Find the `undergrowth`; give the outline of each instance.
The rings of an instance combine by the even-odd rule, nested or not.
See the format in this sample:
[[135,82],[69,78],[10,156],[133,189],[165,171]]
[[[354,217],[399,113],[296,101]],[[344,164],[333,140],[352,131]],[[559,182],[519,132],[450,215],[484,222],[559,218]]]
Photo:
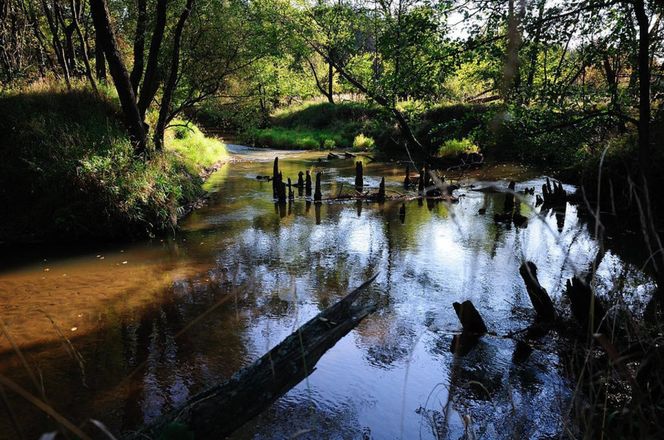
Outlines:
[[40,83],[0,97],[0,134],[0,153],[4,159],[0,162],[0,204],[11,208],[11,214],[0,219],[0,242],[43,240],[55,241],[88,237],[113,239],[154,234],[175,227],[180,207],[201,195],[200,169],[226,156],[222,142],[206,139],[195,126],[181,136],[169,133],[166,152],[145,160],[136,158],[123,126],[115,98],[109,92],[98,96],[86,88],[78,87],[69,91],[58,85]]

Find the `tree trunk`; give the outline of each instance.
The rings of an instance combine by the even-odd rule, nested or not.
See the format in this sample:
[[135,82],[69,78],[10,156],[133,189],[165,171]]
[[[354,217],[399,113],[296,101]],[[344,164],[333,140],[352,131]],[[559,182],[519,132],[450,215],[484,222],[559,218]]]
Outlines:
[[163,148],[163,139],[166,126],[172,118],[171,111],[171,103],[176,86],[179,67],[181,42],[185,24],[190,14],[194,4],[194,0],[187,0],[185,7],[180,16],[175,29],[170,71],[168,79],[165,85],[159,113],[158,120],[154,135],[155,148],[159,151]]
[[100,81],[106,81],[106,60],[99,37],[99,33],[95,31],[95,66],[97,79]]
[[70,4],[72,12],[72,23],[79,39],[81,46],[81,50],[86,71],[86,75],[95,93],[98,93],[97,85],[93,75],[88,54],[89,50],[86,38],[84,36],[80,26],[80,15],[83,9],[77,5],[75,0],[70,0]]
[[329,103],[334,104],[334,88],[333,90],[334,84],[334,67],[332,63],[328,63],[328,91],[327,95],[328,101]]
[[137,154],[145,154],[147,141],[145,128],[137,105],[136,100],[127,70],[123,62],[121,54],[117,46],[117,42],[110,18],[108,7],[106,0],[90,0],[90,6],[95,30],[109,65],[109,69],[116,88],[127,127]]
[[643,178],[647,181],[649,176],[651,155],[650,146],[650,119],[651,115],[650,92],[650,66],[649,45],[650,41],[649,28],[649,22],[645,7],[644,0],[634,0],[634,6],[635,14],[639,29],[638,74],[639,82],[639,122],[638,126],[639,142],[639,163]]
[[163,40],[167,11],[167,0],[157,0],[155,28],[153,32],[151,42],[143,83],[138,100],[138,107],[141,119],[143,121],[147,110],[157,92],[159,85],[158,65],[160,48]]
[[145,37],[147,17],[147,0],[137,0],[137,8],[138,12],[133,50],[134,62],[130,77],[134,93],[137,94],[144,67],[144,55]]

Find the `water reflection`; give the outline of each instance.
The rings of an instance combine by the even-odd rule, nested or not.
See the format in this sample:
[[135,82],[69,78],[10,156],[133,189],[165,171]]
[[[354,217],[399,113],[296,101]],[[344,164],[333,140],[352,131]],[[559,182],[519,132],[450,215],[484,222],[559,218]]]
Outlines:
[[[449,350],[459,326],[451,302],[470,299],[482,313],[490,330],[500,335],[527,327],[534,315],[517,269],[525,258],[537,264],[541,284],[558,300],[567,278],[590,267],[598,249],[573,205],[552,213],[535,207],[535,196],[522,195],[520,213],[528,219],[527,228],[494,222],[494,215],[503,213],[505,195],[472,190],[463,180],[459,204],[452,206],[430,200],[375,204],[359,202],[313,204],[298,191],[292,203],[274,204],[270,184],[256,179],[256,175],[271,175],[273,153],[242,151],[257,161],[226,166],[211,184],[215,190],[210,204],[187,219],[184,232],[173,238],[44,262],[36,255],[37,263],[0,274],[1,316],[33,366],[42,372],[45,388],[57,409],[79,424],[91,417],[99,419],[115,432],[136,427],[256,359],[306,321],[374,273],[381,272],[370,297],[381,307],[320,360],[314,373],[237,434],[235,438],[401,438],[458,438],[468,433],[488,438],[541,437],[562,432],[571,387],[560,371],[555,341],[546,335],[530,351],[510,340],[487,335],[463,356]],[[323,194],[353,189],[355,160],[319,161],[313,154],[280,153],[283,176],[295,179],[300,171],[323,172]],[[610,252],[603,258],[596,284],[602,295],[615,295],[618,279],[628,280],[618,288],[645,296],[653,286],[638,270]],[[364,188],[376,188],[383,175],[388,186],[402,191],[404,166],[364,162]],[[14,395],[10,402],[30,435],[50,430],[56,426]],[[0,341],[0,373],[30,387],[28,376],[6,340]],[[82,386],[82,373],[43,312],[52,317],[84,358],[86,387]],[[506,169],[500,177],[523,181],[514,188],[541,187],[542,180],[520,169]],[[8,420],[0,417],[0,438],[16,437]]]

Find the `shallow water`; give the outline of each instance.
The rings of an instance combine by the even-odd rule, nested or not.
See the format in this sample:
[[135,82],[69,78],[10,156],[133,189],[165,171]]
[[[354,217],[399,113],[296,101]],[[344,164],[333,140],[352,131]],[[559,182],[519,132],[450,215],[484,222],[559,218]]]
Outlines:
[[[0,274],[0,316],[10,338],[0,338],[0,372],[94,435],[101,434],[85,420],[96,418],[117,434],[149,421],[208,385],[224,380],[239,368],[248,365],[321,310],[335,302],[376,272],[380,275],[366,295],[381,307],[323,356],[313,373],[258,417],[234,434],[233,438],[459,438],[466,432],[482,438],[541,438],[564,432],[574,383],[565,374],[553,335],[541,340],[526,359],[516,354],[514,340],[486,335],[466,356],[454,356],[449,346],[460,325],[450,304],[470,298],[484,316],[490,330],[500,335],[526,328],[534,316],[517,268],[526,259],[538,265],[540,281],[555,299],[560,297],[566,279],[589,268],[599,247],[572,204],[563,213],[540,212],[531,196],[524,196],[522,212],[530,218],[527,229],[493,223],[493,213],[502,211],[503,195],[472,190],[491,185],[506,187],[508,179],[518,180],[517,189],[542,186],[542,176],[518,166],[495,166],[460,177],[459,204],[407,202],[404,222],[399,217],[400,201],[377,204],[342,202],[314,205],[299,197],[281,210],[272,202],[271,183],[258,181],[256,175],[271,175],[273,157],[278,153],[283,174],[296,180],[298,170],[323,171],[323,194],[347,192],[354,183],[354,160],[318,161],[325,153],[279,152],[232,146],[232,152],[245,161],[223,166],[206,184],[213,193],[208,205],[187,218],[180,233],[172,237],[114,247],[87,245],[84,250],[33,248]],[[29,439],[59,426],[21,398],[9,393],[7,402],[15,416],[0,411],[0,439],[18,438],[18,429]],[[618,256],[608,252],[602,262],[597,283],[601,293],[614,292],[617,276],[626,281],[619,289],[646,296],[653,283]],[[386,176],[388,190],[402,193],[403,165],[371,162],[365,158],[365,185],[377,188],[380,176]],[[12,344],[26,357],[24,364]]]

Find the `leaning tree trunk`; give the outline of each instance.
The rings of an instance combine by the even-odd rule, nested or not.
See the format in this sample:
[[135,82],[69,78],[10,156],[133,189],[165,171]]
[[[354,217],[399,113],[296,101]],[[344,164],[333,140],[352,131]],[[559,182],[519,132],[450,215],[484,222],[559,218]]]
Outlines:
[[103,50],[108,62],[110,72],[116,88],[127,127],[137,154],[144,154],[146,150],[147,139],[145,130],[127,70],[123,62],[121,54],[118,48],[114,30],[111,23],[108,7],[106,0],[90,0],[90,5],[94,26]]
[[166,125],[172,117],[170,108],[177,81],[180,57],[180,51],[182,36],[186,22],[193,8],[194,0],[187,0],[186,5],[180,16],[175,30],[170,72],[168,79],[165,85],[159,113],[158,120],[154,136],[155,149],[161,150],[163,146],[163,141]]
[[130,80],[135,94],[137,94],[140,81],[143,74],[144,64],[145,36],[147,20],[147,0],[138,0],[137,3],[138,12],[135,35],[133,50],[134,62],[130,76]]

